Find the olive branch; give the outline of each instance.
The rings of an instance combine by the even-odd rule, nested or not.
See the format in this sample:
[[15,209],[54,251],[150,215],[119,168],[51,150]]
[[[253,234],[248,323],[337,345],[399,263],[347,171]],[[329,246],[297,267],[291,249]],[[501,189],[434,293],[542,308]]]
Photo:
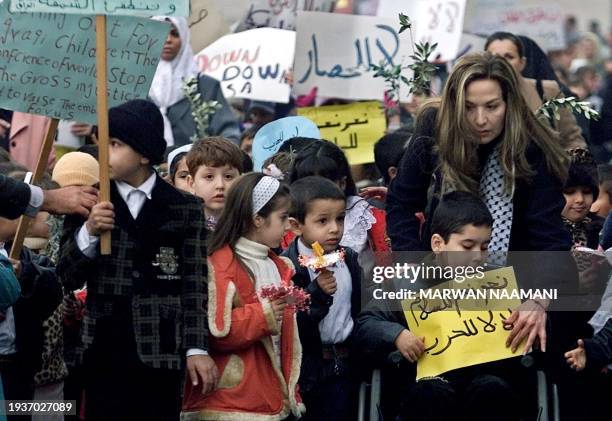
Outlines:
[[216,112],[222,108],[222,105],[217,101],[203,101],[199,89],[198,78],[194,77],[184,81],[181,88],[191,107],[191,113],[196,124],[196,133],[191,137],[191,141],[193,142],[208,135],[207,131],[210,124],[210,121]]
[[[401,85],[404,84],[409,88],[409,93],[427,92],[429,84],[437,67],[428,61],[429,56],[434,52],[438,44],[434,43],[424,42],[415,43],[412,31],[412,22],[408,16],[400,13],[399,18],[400,26],[399,33],[409,30],[413,53],[410,57],[414,62],[406,67],[401,64],[394,65],[387,61],[381,61],[379,65],[372,65],[371,67],[375,72],[373,77],[383,77],[388,88],[386,92],[390,102],[399,102]],[[409,69],[413,71],[413,75],[410,79],[401,74],[404,69]]]
[[563,108],[569,109],[574,113],[582,115],[589,120],[597,120],[600,118],[600,114],[590,106],[590,103],[585,101],[578,101],[575,97],[571,96],[570,97],[556,98],[548,100],[536,110],[536,115],[545,117],[549,120],[555,119],[556,120],[560,120],[559,110]]

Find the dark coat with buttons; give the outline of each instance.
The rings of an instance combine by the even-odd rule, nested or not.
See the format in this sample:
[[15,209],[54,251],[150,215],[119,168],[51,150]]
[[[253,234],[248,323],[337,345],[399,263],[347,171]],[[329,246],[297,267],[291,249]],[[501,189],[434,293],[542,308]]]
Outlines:
[[208,349],[208,333],[206,306],[207,301],[205,251],[205,227],[201,201],[193,196],[183,194],[158,177],[150,199],[146,201],[136,220],[132,216],[115,183],[111,182],[111,200],[115,208],[115,227],[112,231],[112,255],[87,258],[78,247],[75,235],[85,221],[79,217],[67,217],[62,242],[58,272],[67,291],[82,287],[83,282],[87,281],[88,294],[82,332],[85,348],[101,342],[135,351],[142,362],[154,368],[181,369],[186,350],[191,348]]

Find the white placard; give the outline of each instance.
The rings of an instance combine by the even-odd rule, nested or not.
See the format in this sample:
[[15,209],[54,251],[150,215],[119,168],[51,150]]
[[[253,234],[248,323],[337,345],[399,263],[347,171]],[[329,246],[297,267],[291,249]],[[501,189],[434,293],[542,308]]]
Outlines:
[[296,15],[298,11],[309,11],[332,12],[336,1],[334,0],[249,0],[248,9],[237,30],[239,31],[262,27],[271,27],[280,29],[295,30],[296,26]]
[[437,43],[438,45],[436,49],[429,59],[445,62],[456,58],[459,50],[460,42],[463,30],[463,21],[465,12],[466,0],[421,0],[416,3],[416,12],[415,16],[412,20],[416,23],[416,42],[422,42]]
[[[563,49],[565,45],[563,26],[564,20],[564,14],[560,5],[552,1],[543,1],[537,2],[531,1],[506,0],[497,3],[490,0],[479,0],[472,10],[473,16],[470,16],[470,32],[489,35],[497,31],[504,31],[527,36],[533,39],[545,51]],[[478,7],[482,4],[487,7]]]
[[383,79],[373,77],[374,73],[371,69],[371,65],[379,65],[382,61],[407,65],[411,63],[409,57],[412,53],[407,32],[398,35],[399,22],[397,19],[314,12],[298,12],[294,73],[294,91],[298,94],[306,94],[314,87],[318,87],[318,95],[324,97],[333,97],[349,99],[371,99],[382,100],[387,88]]
[[414,0],[410,1],[400,0],[384,0],[379,3],[378,16],[393,18],[399,25],[399,13],[409,16],[412,23],[412,31],[415,36],[415,42],[421,42],[438,43],[438,47],[430,57],[430,60],[449,61],[454,60],[460,52],[460,42],[463,30],[463,23],[466,7],[466,0]]
[[196,55],[197,64],[200,71],[220,81],[225,97],[230,98],[235,97],[266,101],[285,103],[289,102],[290,87],[285,81],[288,71],[292,68],[294,54],[296,33],[292,31],[270,28],[260,28],[224,36],[213,43]]

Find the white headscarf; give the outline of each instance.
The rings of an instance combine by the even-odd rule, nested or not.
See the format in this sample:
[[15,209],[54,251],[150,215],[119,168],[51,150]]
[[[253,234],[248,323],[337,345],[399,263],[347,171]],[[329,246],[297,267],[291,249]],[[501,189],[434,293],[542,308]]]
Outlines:
[[164,119],[164,136],[168,146],[174,145],[174,140],[172,132],[171,124],[167,116],[167,109],[185,97],[181,88],[184,80],[190,79],[198,74],[198,70],[190,43],[190,34],[187,20],[182,17],[174,17],[158,16],[153,18],[154,20],[165,21],[169,21],[177,28],[181,42],[181,47],[176,57],[171,61],[160,60],[149,92],[149,96],[155,104],[159,107]]

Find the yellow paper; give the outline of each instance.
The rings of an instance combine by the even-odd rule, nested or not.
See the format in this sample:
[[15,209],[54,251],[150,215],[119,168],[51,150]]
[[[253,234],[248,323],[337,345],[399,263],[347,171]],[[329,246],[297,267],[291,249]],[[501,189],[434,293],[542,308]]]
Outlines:
[[333,142],[343,149],[350,164],[354,165],[374,162],[374,144],[385,134],[386,126],[386,121],[383,108],[377,100],[367,102],[358,102],[344,105],[298,108],[298,115],[308,118],[317,124],[322,138]]
[[[418,337],[425,337],[425,351],[417,362],[417,380],[424,377],[436,376],[445,372],[463,367],[509,358],[521,355],[521,346],[514,353],[504,345],[510,331],[505,329],[502,320],[510,316],[510,310],[518,307],[521,303],[519,299],[502,299],[491,301],[480,299],[417,299],[411,300],[403,300],[402,305],[410,331]],[[439,290],[472,288],[476,290],[494,289],[512,291],[518,289],[512,266],[486,272],[484,279],[469,279],[462,283],[451,281],[440,284],[431,289]]]

